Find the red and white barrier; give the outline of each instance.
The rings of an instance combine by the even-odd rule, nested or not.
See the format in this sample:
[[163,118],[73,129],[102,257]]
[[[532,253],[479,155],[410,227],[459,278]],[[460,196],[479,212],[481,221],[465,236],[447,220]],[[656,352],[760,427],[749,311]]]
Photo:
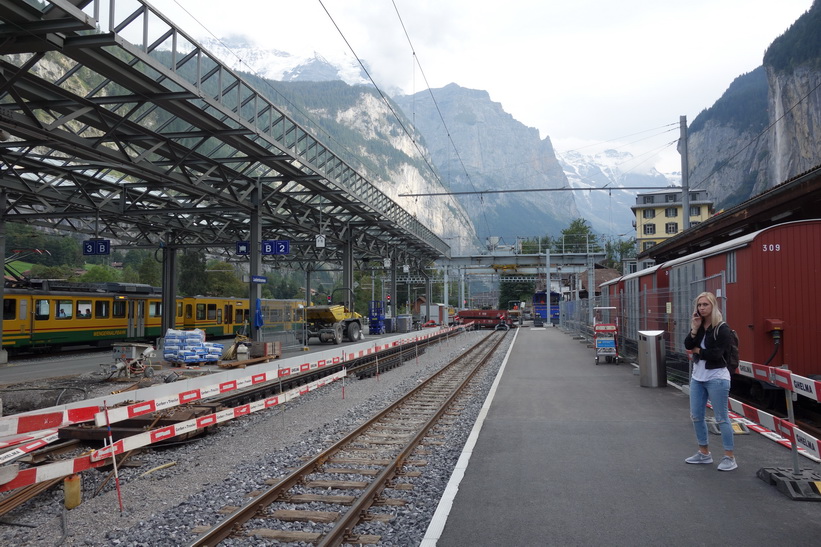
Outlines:
[[113,454],[119,455],[125,452],[170,439],[182,434],[237,418],[284,403],[346,376],[347,371],[343,370],[328,377],[288,391],[274,397],[222,411],[118,440],[114,444],[80,457],[35,467],[20,471],[14,479],[0,486],[0,492],[10,490],[69,475],[104,465]]
[[27,443],[57,432],[56,428],[52,429],[48,429],[18,436],[5,438],[0,441],[0,450],[6,449],[17,445]]
[[271,371],[259,373],[228,381],[216,383],[203,387],[158,398],[145,400],[125,406],[108,409],[109,422],[107,422],[105,413],[101,407],[94,417],[95,425],[101,427],[108,423],[115,423],[146,414],[175,407],[218,395],[241,389],[280,378],[320,369],[330,365],[335,365],[400,345],[411,342],[415,342],[429,338],[433,334],[426,334],[415,338],[396,340],[384,345],[375,345],[371,348],[361,350],[356,353],[343,353],[341,357],[336,357],[282,367]]
[[[34,414],[16,415],[0,418],[0,438],[12,435],[19,435],[49,429],[63,427],[67,425],[94,420],[94,415],[102,408],[98,406],[86,406],[88,407],[75,408],[67,410]],[[7,443],[7,438],[2,440]]]
[[[253,374],[247,376],[161,397],[141,401],[125,406],[108,409],[108,422],[106,422],[106,413],[100,408],[94,417],[95,424],[99,427],[103,426],[107,423],[115,423],[139,416],[195,402],[202,399],[223,394],[255,385],[302,373],[308,372],[328,366],[335,365],[354,359],[356,355],[352,353],[347,355],[343,353],[342,357],[335,357],[328,359],[322,359],[312,362],[300,363],[270,371]],[[374,346],[373,351],[377,352],[393,346],[395,342],[388,345]],[[364,351],[359,352],[361,357]]]
[[0,454],[0,464],[4,464],[13,461],[22,456],[58,440],[58,434],[55,429],[53,432],[38,439],[32,440],[2,454]]
[[[798,452],[808,458],[821,463],[821,452],[819,448],[819,440],[801,429],[797,425],[731,398],[729,402],[729,409],[738,414],[732,417],[739,418],[749,428],[788,448],[792,448],[793,443],[797,446]],[[818,402],[821,391],[821,382],[791,373],[788,369],[766,366],[745,361],[741,361],[737,372],[742,375],[769,383]]]
[[[0,436],[30,434],[33,442],[50,438],[51,430],[71,424],[92,421],[100,427],[137,416],[194,402],[201,399],[262,383],[344,362],[390,348],[427,339],[442,332],[444,328],[433,333],[394,341],[348,354],[343,351],[342,356],[284,367],[202,387],[121,407],[108,409],[109,419],[107,423],[104,408],[98,405],[48,413],[0,418]],[[330,376],[270,398],[122,439],[110,446],[81,457],[22,470],[10,481],[0,486],[0,492],[11,490],[40,482],[73,474],[104,465],[112,453],[118,454],[171,438],[194,430],[230,420],[286,402],[346,376],[348,371],[344,370]],[[9,446],[28,441],[22,437],[2,439]],[[447,330],[456,330],[450,326]]]

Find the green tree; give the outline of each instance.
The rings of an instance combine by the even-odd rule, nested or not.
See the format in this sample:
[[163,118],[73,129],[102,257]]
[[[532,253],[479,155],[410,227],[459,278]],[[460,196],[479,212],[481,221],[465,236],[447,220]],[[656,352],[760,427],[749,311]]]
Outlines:
[[208,261],[205,271],[207,278],[207,285],[203,293],[212,296],[247,298],[249,294],[249,288],[247,283],[244,283],[240,277],[241,274],[229,263],[217,260]]
[[291,297],[291,290],[289,286],[286,276],[278,275],[275,282],[274,287],[274,298],[282,299]]
[[115,282],[120,281],[120,272],[110,266],[100,265],[92,265],[84,275],[80,276],[80,281],[89,283],[96,282]]
[[31,226],[17,223],[6,223],[6,252],[8,257],[15,251],[24,251],[36,249],[43,251],[43,254],[34,254],[27,257],[26,261],[36,264],[41,264],[46,265],[50,251],[46,248],[44,234]]
[[141,263],[149,257],[153,258],[155,252],[141,249],[134,249],[124,253],[118,252],[116,257],[112,254],[112,261],[118,261],[122,262],[123,268],[130,267],[136,270],[139,270]]
[[770,66],[780,72],[790,73],[799,66],[806,65],[812,68],[821,67],[821,34],[819,30],[821,26],[821,3],[813,2],[811,8],[795,21],[786,32],[774,40],[764,55],[763,62],[764,66]]
[[606,258],[603,265],[610,268],[616,269],[623,274],[623,260],[627,258],[634,258],[637,254],[637,242],[635,238],[630,238],[626,240],[619,239],[606,241],[605,248]]
[[331,293],[326,289],[326,285],[321,283],[317,283],[314,289],[315,293],[313,296],[313,303],[317,305],[323,305],[327,304],[327,298]]
[[122,269],[121,274],[121,278],[122,282],[127,283],[141,283],[140,276],[139,272],[134,268],[130,266],[127,266]]
[[527,302],[531,302],[535,289],[535,279],[532,281],[504,281],[500,283],[499,309],[508,309],[510,301]]
[[6,231],[6,252],[9,256],[13,250],[28,250],[39,249],[42,253],[30,255],[25,259],[29,262],[46,266],[59,266],[64,265],[79,267],[85,262],[82,253],[81,242],[75,237],[68,237],[64,235],[49,235],[44,232],[33,227],[15,223],[8,223]]
[[162,282],[162,266],[153,256],[149,255],[140,262],[137,270],[140,282],[146,284],[154,286],[161,286]]
[[180,255],[179,260],[179,276],[178,293],[182,296],[193,296],[206,293],[208,289],[208,281],[207,277],[205,257],[203,252],[198,250],[187,250]]
[[76,267],[81,267],[85,262],[82,252],[82,247],[80,242],[71,237],[47,235],[49,236],[43,236],[37,248],[43,248],[49,251],[49,255],[44,255],[44,259],[43,264],[52,266],[65,265]]
[[544,253],[546,248],[553,248],[555,241],[548,235],[535,238],[530,238],[526,239],[521,242],[521,254],[533,254]]
[[36,279],[59,279],[72,281],[77,277],[72,267],[66,266],[47,266],[40,264],[33,264],[29,276]]
[[560,253],[600,253],[604,251],[597,239],[596,235],[585,219],[577,218],[571,222],[571,224],[561,232],[561,237],[553,242],[553,252]]

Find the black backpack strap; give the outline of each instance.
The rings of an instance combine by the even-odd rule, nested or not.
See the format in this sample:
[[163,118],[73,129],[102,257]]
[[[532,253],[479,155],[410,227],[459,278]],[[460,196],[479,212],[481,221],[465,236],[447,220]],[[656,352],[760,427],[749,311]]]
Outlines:
[[726,325],[727,323],[723,321],[722,320],[714,329],[714,341],[717,341],[717,333],[720,329],[722,325]]
[[[729,347],[722,356],[722,359],[724,362],[725,367],[729,368],[729,353],[732,351]],[[730,328],[728,324],[723,320],[714,330],[714,341],[717,341],[717,333],[720,328],[725,325]]]

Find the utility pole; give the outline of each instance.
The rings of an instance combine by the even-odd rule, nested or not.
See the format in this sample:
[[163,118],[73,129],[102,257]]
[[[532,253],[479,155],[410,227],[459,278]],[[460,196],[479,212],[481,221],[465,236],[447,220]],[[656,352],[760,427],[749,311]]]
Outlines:
[[688,230],[690,225],[689,174],[687,136],[687,127],[686,116],[680,116],[680,137],[678,145],[678,150],[681,155],[682,189],[682,209],[683,223],[682,230]]

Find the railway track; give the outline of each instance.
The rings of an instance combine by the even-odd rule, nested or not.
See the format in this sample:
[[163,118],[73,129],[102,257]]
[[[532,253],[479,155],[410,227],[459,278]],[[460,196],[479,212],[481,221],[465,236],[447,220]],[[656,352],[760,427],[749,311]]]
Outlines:
[[[413,489],[412,479],[420,475],[425,465],[423,444],[438,442],[431,432],[449,412],[457,412],[456,403],[474,376],[490,359],[505,336],[505,332],[493,332],[412,391],[323,452],[312,458],[286,477],[268,479],[269,490],[253,493],[253,499],[242,507],[234,508],[225,520],[209,529],[197,531],[202,534],[192,542],[191,546],[214,546],[230,536],[252,536],[269,541],[288,542],[306,542],[328,546],[346,543],[371,544],[379,542],[380,536],[357,531],[357,526],[365,521],[389,522],[391,515],[382,510],[374,511],[374,506],[391,507],[405,502],[387,497],[391,490]],[[296,530],[294,522],[300,523]]]

